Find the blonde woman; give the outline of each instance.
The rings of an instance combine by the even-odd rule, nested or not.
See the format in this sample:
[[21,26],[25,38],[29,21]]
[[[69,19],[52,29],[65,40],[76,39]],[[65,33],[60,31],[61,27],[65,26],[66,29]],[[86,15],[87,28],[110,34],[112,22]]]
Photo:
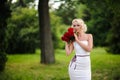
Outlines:
[[67,43],[67,41],[65,47],[66,55],[70,55],[73,50],[75,50],[75,55],[71,61],[70,60],[69,68],[69,72],[70,80],[91,80],[91,69],[90,54],[91,49],[92,51],[93,45],[93,39],[92,34],[90,34],[84,33],[87,31],[87,27],[83,20],[81,19],[74,19],[72,22],[72,26],[74,29],[74,33],[75,41],[70,44]]

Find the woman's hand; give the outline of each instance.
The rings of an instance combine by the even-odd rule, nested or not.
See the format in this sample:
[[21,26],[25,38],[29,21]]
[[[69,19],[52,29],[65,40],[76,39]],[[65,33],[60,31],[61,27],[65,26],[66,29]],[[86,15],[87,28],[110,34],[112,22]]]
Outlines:
[[76,33],[74,33],[75,41],[78,42],[79,42],[79,41],[78,37]]
[[70,55],[73,50],[73,43],[70,43],[70,44],[66,42],[65,51],[66,49],[66,54],[67,56]]

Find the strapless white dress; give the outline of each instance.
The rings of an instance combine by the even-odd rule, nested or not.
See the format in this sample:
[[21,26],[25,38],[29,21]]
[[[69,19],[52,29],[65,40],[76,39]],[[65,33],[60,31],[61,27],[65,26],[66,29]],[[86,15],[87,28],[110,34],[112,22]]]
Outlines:
[[[70,80],[91,80],[91,67],[90,56],[90,52],[85,51],[77,42],[74,42],[73,45],[74,45],[75,55],[71,61],[69,65],[69,71],[68,69],[69,72]],[[88,45],[88,41],[81,41],[83,44]]]

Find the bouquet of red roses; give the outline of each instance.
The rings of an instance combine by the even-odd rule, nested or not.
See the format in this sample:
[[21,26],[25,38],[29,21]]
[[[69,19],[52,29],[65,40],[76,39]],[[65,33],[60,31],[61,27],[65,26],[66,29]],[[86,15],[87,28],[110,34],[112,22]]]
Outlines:
[[71,28],[68,28],[68,31],[64,33],[64,34],[61,38],[62,40],[69,43],[74,41],[75,40],[73,28],[69,27]]

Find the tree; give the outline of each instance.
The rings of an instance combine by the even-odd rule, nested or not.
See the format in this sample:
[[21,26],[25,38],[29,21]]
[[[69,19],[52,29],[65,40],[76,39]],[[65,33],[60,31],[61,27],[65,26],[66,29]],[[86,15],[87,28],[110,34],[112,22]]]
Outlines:
[[13,9],[15,10],[12,13],[11,18],[9,18],[7,23],[8,23],[6,32],[7,34],[7,44],[8,42],[6,50],[7,54],[12,54],[21,53],[19,54],[23,53],[21,54],[30,53],[34,53],[37,46],[36,45],[38,44],[38,40],[40,43],[39,38],[39,36],[38,31],[39,33],[38,20],[38,16],[36,16],[37,12],[34,8],[28,8],[18,7]]
[[[111,26],[110,27],[110,22],[109,24],[107,17],[109,16],[105,14],[110,13],[110,11],[111,10],[107,9],[107,4],[106,6],[104,1],[102,1],[102,2],[98,0],[98,1],[81,0],[75,0],[69,1],[71,0],[65,0],[66,3],[61,4],[61,5],[58,10],[57,12],[56,10],[57,15],[61,17],[62,17],[62,18],[63,23],[67,24],[66,23],[70,25],[72,20],[72,19],[77,18],[81,18],[85,21],[88,26],[88,31],[86,32],[91,33],[92,33],[94,37],[94,45],[97,46],[105,46],[106,44],[105,39],[108,37],[106,36],[108,32],[106,32],[106,29],[109,30]],[[106,12],[106,13],[104,12],[105,10]],[[64,12],[64,16],[63,14]],[[68,18],[65,18],[66,17]]]
[[7,0],[0,0],[0,11],[1,9],[0,14],[0,71],[4,70],[6,61],[7,61],[7,58],[5,53],[5,49],[7,44],[6,43],[6,31],[5,33],[7,26],[7,20],[10,16],[11,11],[9,6],[7,2]]
[[112,27],[109,34],[108,35],[107,41],[109,45],[108,47],[108,51],[109,51],[115,54],[120,54],[120,33],[119,35],[120,31],[120,28],[119,30],[120,24],[120,9],[119,11],[120,8],[120,4],[119,6],[120,1],[118,0],[117,1],[111,0],[106,0],[108,5],[110,6],[108,7],[112,10],[110,11],[113,12],[113,16],[110,20]]
[[30,3],[33,3],[35,1],[33,0],[17,0],[13,5],[12,0],[9,0],[9,3],[12,4],[11,6],[15,5],[14,6],[14,7],[18,7],[19,6],[24,7],[28,7]]
[[[115,54],[119,54],[120,52],[120,33],[119,35],[120,31],[119,29],[120,23],[120,12],[119,8],[120,10],[120,4],[119,6],[120,1],[118,0],[117,1],[113,0],[99,0],[95,1],[89,0],[78,0],[80,1],[88,6],[91,10],[91,12],[94,11],[94,14],[93,14],[92,14],[95,21],[96,21],[94,25],[95,25],[95,28],[97,25],[99,30],[97,31],[95,32],[98,33],[97,36],[99,33],[98,31],[102,31],[100,32],[103,34],[96,38],[100,40],[95,41],[98,42],[100,42],[101,43],[100,41],[102,40],[102,43],[105,42],[107,42],[108,50],[109,51]],[[101,21],[100,18],[98,22],[97,20],[99,19],[95,19],[101,16]],[[102,30],[100,29],[99,28],[99,27],[103,29]],[[95,15],[95,13],[96,13],[98,14]],[[91,31],[93,29],[92,27]],[[93,22],[92,20],[91,23]],[[101,24],[102,21],[102,26]],[[108,33],[109,31],[109,35]],[[104,34],[105,33],[107,34]]]
[[[76,10],[76,8],[78,1],[71,0],[73,1],[69,0],[65,0],[65,2],[60,5],[59,9],[56,10],[56,15],[60,16],[61,17],[64,24],[69,25],[70,25],[72,20],[77,17],[75,16]],[[63,1],[64,0],[62,0],[62,1]],[[63,16],[63,14],[64,14],[64,15]]]
[[[111,26],[109,20],[110,17],[111,19],[112,15],[111,11],[108,7],[108,5],[107,5],[105,0],[101,0],[103,1],[99,0],[95,1],[83,0],[78,0],[83,3],[89,8],[89,12],[91,16],[90,17],[90,18],[87,22],[88,28],[88,32],[93,34],[94,38],[94,45],[97,46],[107,46],[107,42],[105,40],[107,39],[107,35],[109,30],[110,30]],[[107,29],[108,31],[106,31]]]
[[39,19],[40,34],[40,38],[41,42],[39,43],[41,43],[40,48],[41,46],[41,63],[49,64],[50,63],[54,63],[55,62],[54,53],[52,39],[50,27],[50,22],[49,13],[49,9],[48,4],[49,0],[40,0],[39,3],[38,7]]
[[[9,54],[24,53],[22,54],[29,53],[34,53],[37,46],[35,45],[37,44],[41,41],[39,41],[39,36],[38,32],[39,32],[38,22],[37,9],[36,11],[32,2],[34,2],[34,0],[18,0],[14,3],[10,2],[13,0],[9,0],[10,7],[12,11],[11,19],[10,17],[7,22],[8,23],[6,32],[7,34],[7,38],[6,38],[8,45],[7,43],[6,53]],[[31,4],[33,5],[30,5]]]

